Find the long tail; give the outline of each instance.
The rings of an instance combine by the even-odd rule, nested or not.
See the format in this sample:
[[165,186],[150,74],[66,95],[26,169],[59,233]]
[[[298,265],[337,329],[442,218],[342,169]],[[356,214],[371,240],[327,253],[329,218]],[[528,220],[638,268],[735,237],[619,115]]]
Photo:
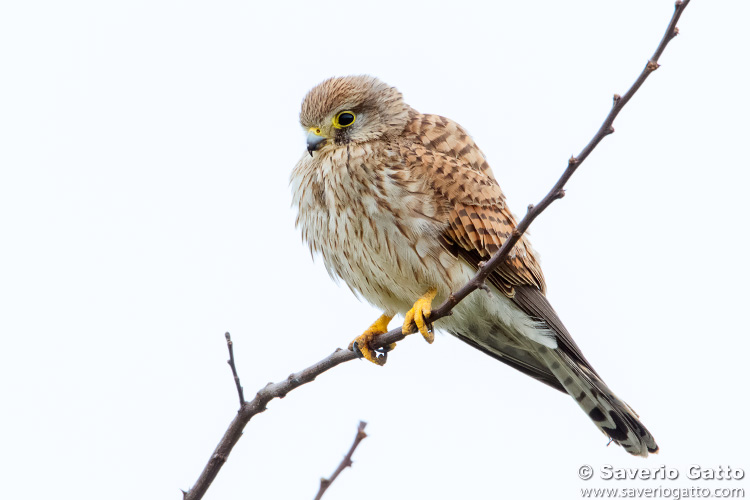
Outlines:
[[638,456],[646,456],[650,453],[657,453],[659,449],[652,435],[640,421],[636,412],[614,394],[598,375],[586,366],[570,358],[566,353],[556,349],[541,348],[537,351],[551,372],[561,383],[564,388],[587,414],[599,429],[629,453]]

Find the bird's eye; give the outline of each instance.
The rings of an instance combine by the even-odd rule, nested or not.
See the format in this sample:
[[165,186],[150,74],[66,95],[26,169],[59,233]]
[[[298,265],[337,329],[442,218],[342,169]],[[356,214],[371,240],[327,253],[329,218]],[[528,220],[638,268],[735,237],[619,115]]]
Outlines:
[[335,128],[343,128],[347,127],[351,125],[355,122],[356,118],[355,114],[350,111],[342,111],[335,116],[333,120],[333,124]]

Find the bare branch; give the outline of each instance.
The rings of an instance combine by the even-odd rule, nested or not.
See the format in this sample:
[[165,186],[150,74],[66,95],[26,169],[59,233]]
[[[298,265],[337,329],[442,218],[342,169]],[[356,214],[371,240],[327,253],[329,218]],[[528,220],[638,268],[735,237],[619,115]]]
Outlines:
[[[553,187],[537,205],[530,205],[527,212],[511,235],[489,261],[479,268],[474,277],[458,291],[450,295],[438,308],[433,310],[430,316],[431,322],[451,314],[453,307],[475,290],[482,287],[486,279],[509,254],[511,250],[531,224],[552,202],[563,197],[565,193],[564,187],[573,174],[604,137],[614,132],[613,123],[619,113],[651,73],[658,68],[658,60],[667,45],[678,33],[676,24],[690,0],[676,2],[674,12],[665,34],[655,52],[639,76],[623,96],[615,95],[612,107],[601,126],[594,136],[578,155],[570,158],[566,169]],[[194,486],[190,491],[184,494],[185,500],[196,500],[202,498],[234,446],[242,435],[242,431],[253,416],[264,411],[267,405],[272,399],[284,397],[288,392],[314,380],[319,375],[340,364],[358,358],[353,351],[337,349],[334,353],[304,370],[290,375],[286,380],[276,383],[270,383],[258,392],[253,400],[242,405]],[[370,344],[373,349],[380,349],[405,338],[400,328],[396,328],[376,337]]]
[[319,491],[316,495],[314,500],[320,500],[325,492],[345,468],[353,466],[352,457],[355,450],[362,440],[368,436],[364,431],[367,423],[363,421],[360,421],[355,439],[348,452],[330,478],[321,478]]
[[[463,287],[432,312],[430,317],[432,321],[444,316],[453,308],[455,300],[459,302],[476,289],[481,287],[485,280],[499,264],[507,258],[512,248],[531,224],[552,202],[563,197],[565,193],[564,187],[573,174],[604,137],[614,132],[612,125],[618,114],[653,71],[658,68],[657,60],[664,50],[666,46],[677,34],[676,23],[690,0],[676,2],[674,12],[666,32],[656,51],[639,76],[623,96],[615,95],[612,108],[595,135],[579,154],[570,158],[566,169],[558,181],[542,200],[536,205],[530,205],[528,211],[511,235],[487,263],[479,269],[476,275]],[[384,336],[379,338],[371,345],[391,343],[395,341]]]
[[240,403],[240,407],[246,403],[244,396],[244,391],[241,385],[239,377],[237,371],[234,358],[233,347],[233,343],[229,332],[225,332],[225,336],[229,353],[230,359],[227,361],[232,371],[238,394]]

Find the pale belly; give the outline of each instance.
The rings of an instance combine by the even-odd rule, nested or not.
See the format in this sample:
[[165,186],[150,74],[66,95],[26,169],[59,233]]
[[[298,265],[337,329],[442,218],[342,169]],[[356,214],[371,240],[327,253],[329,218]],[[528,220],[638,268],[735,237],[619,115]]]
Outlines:
[[[313,254],[320,254],[329,273],[335,279],[341,279],[356,293],[388,315],[403,314],[411,308],[415,301],[432,288],[437,289],[436,305],[463,286],[475,273],[475,269],[443,248],[438,237],[446,227],[437,221],[429,197],[420,188],[411,192],[402,185],[370,185],[368,177],[323,166],[306,171],[304,163],[291,179],[295,202],[298,207],[298,225]],[[455,307],[453,315],[440,320],[438,326],[457,333],[468,328],[477,342],[491,344],[513,342],[516,332],[545,344],[549,343],[542,338],[535,322],[519,309],[503,294],[493,289],[492,294],[479,289]]]
[[[416,300],[431,288],[437,288],[440,296],[445,297],[454,289],[466,280],[466,273],[458,260],[440,246],[437,237],[441,229],[435,225],[427,224],[421,220],[399,220],[397,226],[392,213],[372,211],[366,217],[356,214],[354,208],[349,207],[336,213],[320,210],[315,210],[300,220],[311,248],[321,254],[326,268],[333,277],[341,279],[354,291],[370,303],[391,314],[406,312]],[[420,228],[420,234],[415,234],[414,227]],[[365,196],[363,206],[368,201]]]
[[[416,244],[400,233],[393,224],[382,221],[378,224],[362,224],[347,212],[328,218],[327,224],[323,214],[318,214],[307,221],[311,247],[318,249],[330,274],[343,281],[356,293],[388,315],[403,314],[410,309],[415,301],[431,288],[439,290],[434,305],[439,305],[450,293],[458,291],[477,271],[467,263],[441,248],[436,237],[427,232],[419,237]],[[452,315],[441,319],[436,326],[454,332],[470,331],[475,341],[488,346],[508,344],[520,347],[516,333],[553,348],[557,345],[545,332],[539,330],[538,325],[500,292],[493,288],[491,293],[481,290],[475,291],[455,307]]]

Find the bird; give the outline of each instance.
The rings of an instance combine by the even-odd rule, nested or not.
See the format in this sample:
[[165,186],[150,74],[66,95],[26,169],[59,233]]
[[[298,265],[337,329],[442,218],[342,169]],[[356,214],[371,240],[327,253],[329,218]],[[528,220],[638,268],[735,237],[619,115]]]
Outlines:
[[[419,333],[431,344],[435,334],[429,318],[432,302],[440,303],[472,278],[480,266],[496,252],[518,224],[485,156],[465,129],[449,118],[421,113],[409,106],[397,89],[369,74],[328,78],[311,89],[302,102],[299,118],[308,146],[290,175],[292,205],[296,210],[296,224],[313,257],[320,255],[331,278],[344,282],[356,294],[384,313],[349,345],[374,364],[383,364],[385,359],[370,347],[370,341],[387,331],[392,317],[404,314],[403,334]],[[434,326],[507,365],[563,393],[570,395],[603,433],[630,454],[644,457],[660,448],[635,411],[613,393],[589,363],[547,299],[545,281],[537,255],[524,234],[498,268],[487,279],[488,292],[475,291],[454,307],[453,314],[437,320]]]

